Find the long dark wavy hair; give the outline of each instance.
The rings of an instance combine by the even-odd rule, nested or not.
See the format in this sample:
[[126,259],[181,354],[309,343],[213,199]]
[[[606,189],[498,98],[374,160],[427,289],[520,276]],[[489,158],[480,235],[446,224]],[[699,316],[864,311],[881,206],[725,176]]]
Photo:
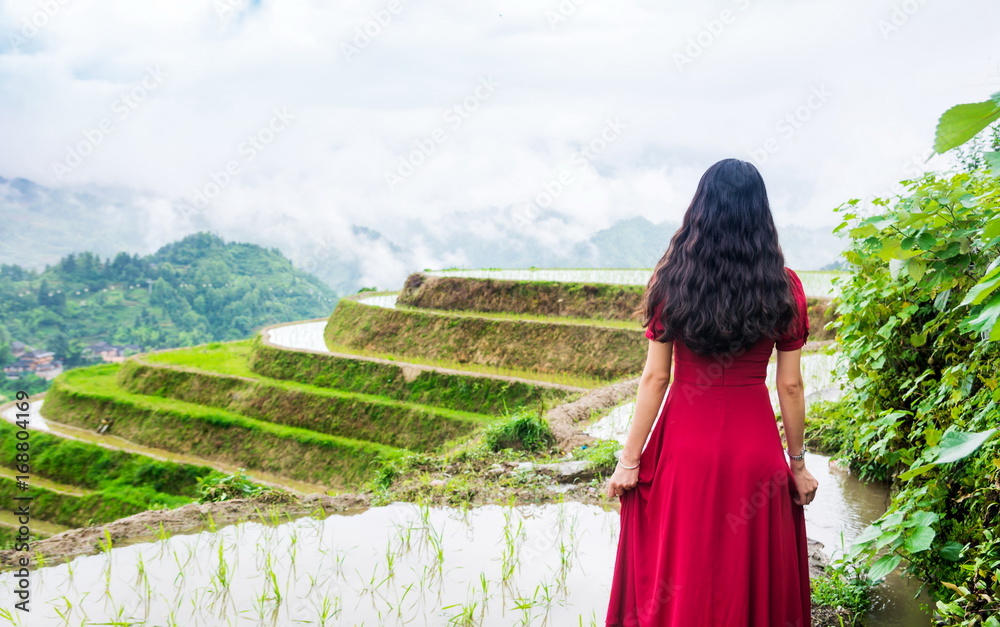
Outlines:
[[724,159],[711,166],[702,176],[682,224],[654,269],[638,311],[646,328],[651,324],[658,304],[665,303],[660,318],[665,330],[656,340],[663,342],[679,339],[692,351],[703,356],[742,351],[763,338],[778,338],[796,318],[797,311],[762,177],[753,164],[737,159]]

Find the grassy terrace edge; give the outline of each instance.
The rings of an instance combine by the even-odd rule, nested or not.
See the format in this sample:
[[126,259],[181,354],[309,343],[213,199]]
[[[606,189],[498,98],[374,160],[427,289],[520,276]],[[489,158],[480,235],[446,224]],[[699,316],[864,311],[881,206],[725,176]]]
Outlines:
[[448,315],[365,305],[347,297],[339,301],[325,328],[324,337],[329,350],[336,351],[339,346],[383,353],[536,372],[543,374],[565,374],[610,382],[640,374],[645,360],[646,347],[641,327],[634,330],[575,324],[564,324]]
[[[211,467],[180,462],[159,460],[137,453],[110,448],[93,443],[80,441],[41,431],[32,431],[30,437],[30,468],[34,486],[41,479],[85,490],[99,490],[121,486],[145,486],[156,494],[156,501],[163,494],[194,498],[198,493],[198,479],[207,477],[216,471]],[[16,456],[18,452],[14,447],[3,447],[0,451],[0,468],[15,470],[18,463]],[[18,426],[0,419],[0,439],[13,441]]]
[[[407,279],[397,298],[398,305],[429,310],[544,316],[554,316],[617,324],[632,322],[639,329],[640,322],[635,315],[645,289],[643,285],[552,281],[539,280],[533,281],[445,276],[413,272]],[[829,298],[808,297],[807,302],[809,310],[811,340],[824,340],[833,338],[833,329],[823,329],[835,316]]]
[[[249,377],[210,371],[195,365],[201,353],[212,349],[194,347],[127,360],[118,373],[118,384],[127,392],[162,397],[221,409],[252,418],[327,434],[430,453],[450,440],[470,435],[493,418],[486,415],[412,403],[374,395],[332,389],[256,375]],[[160,362],[172,353],[192,356],[191,366],[184,367],[174,360],[170,363]]]
[[60,422],[89,429],[97,428],[102,418],[112,419],[114,432],[118,436],[143,445],[173,450],[231,464],[330,487],[354,486],[368,479],[374,470],[373,461],[399,457],[404,453],[403,449],[266,422],[221,409],[211,408],[176,400],[135,394],[122,389],[115,380],[121,365],[109,364],[71,370],[55,379],[45,398],[43,414],[58,416]]
[[257,336],[254,340],[248,358],[249,369],[257,374],[274,379],[292,380],[311,385],[382,396],[402,401],[485,414],[498,414],[512,407],[556,404],[568,401],[577,392],[541,382],[516,381],[474,373],[445,372],[431,368],[392,363],[387,360],[292,350],[275,346]]
[[118,486],[83,495],[71,494],[32,485],[28,492],[20,491],[15,480],[0,476],[0,497],[7,503],[24,503],[13,499],[28,494],[32,497],[28,502],[31,514],[34,519],[74,528],[108,522],[148,510],[153,505],[171,508],[192,502],[193,498],[157,493],[140,487]]

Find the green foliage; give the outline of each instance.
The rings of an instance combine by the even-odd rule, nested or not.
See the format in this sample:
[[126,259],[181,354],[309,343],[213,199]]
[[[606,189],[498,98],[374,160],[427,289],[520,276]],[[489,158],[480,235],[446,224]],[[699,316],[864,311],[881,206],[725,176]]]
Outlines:
[[864,572],[848,561],[838,560],[829,565],[821,576],[811,578],[811,594],[813,604],[828,607],[836,611],[842,627],[859,627],[872,604],[872,582],[866,577]]
[[[47,489],[34,484],[32,488],[31,513],[33,518],[73,528],[108,522],[148,510],[155,505],[171,508],[192,502],[191,498],[160,493],[145,486],[134,486],[118,485],[81,496]],[[13,504],[15,496],[23,496],[15,481],[4,477],[0,477],[0,498]]]
[[198,503],[229,501],[233,499],[252,498],[271,493],[282,493],[284,492],[275,488],[254,483],[246,476],[244,468],[238,468],[235,473],[227,474],[215,472],[205,477],[198,477]]
[[613,472],[618,461],[616,454],[622,447],[617,441],[609,440],[601,440],[596,444],[588,447],[581,452],[577,454],[578,458],[590,461],[592,466],[597,473],[607,474]]
[[291,381],[268,379],[257,375],[250,378],[149,364],[141,360],[129,360],[119,371],[118,382],[124,390],[143,395],[153,395],[221,409],[272,423],[298,427],[325,434],[341,436],[415,450],[430,451],[457,437],[469,435],[491,419],[487,416],[437,407],[413,404],[382,397],[308,385]]
[[[197,493],[198,480],[214,472],[210,467],[156,460],[146,456],[108,448],[99,445],[65,438],[34,430],[31,434],[31,474],[57,482],[94,490],[112,489],[118,486],[145,486],[153,491],[193,498]],[[18,452],[13,446],[0,447],[0,466],[12,469],[17,467],[16,456]],[[12,443],[18,427],[6,421],[0,421],[0,440]]]
[[567,375],[581,379],[592,386],[629,376],[637,376],[642,370],[646,353],[641,327],[616,328],[566,322],[541,324],[518,320],[432,313],[415,310],[390,309],[358,303],[348,299],[341,299],[328,321],[324,332],[327,346],[335,352],[342,346],[350,349],[395,355],[399,359],[419,358],[528,371],[533,379],[541,375]]
[[0,367],[7,365],[14,361],[10,346],[11,338],[9,332],[4,324],[0,323]]
[[0,316],[11,338],[33,346],[55,350],[58,358],[74,367],[80,360],[83,346],[90,341],[103,340],[119,344],[134,343],[148,349],[198,344],[213,340],[228,340],[248,337],[256,327],[328,314],[337,297],[320,280],[293,267],[290,261],[275,250],[244,243],[227,243],[212,234],[198,233],[168,245],[145,257],[120,253],[112,260],[88,252],[71,254],[40,272],[9,265],[0,266]]
[[867,579],[879,581],[901,564],[925,581],[954,625],[979,625],[991,613],[1000,612],[1000,544],[991,530],[1000,523],[1000,438],[993,437],[1000,408],[1000,333],[997,321],[1000,316],[1000,263],[996,259],[1000,238],[1000,180],[981,170],[948,175],[929,175],[906,183],[907,193],[896,202],[876,201],[876,215],[859,216],[855,200],[842,207],[846,219],[838,229],[847,231],[853,241],[844,256],[856,271],[843,284],[835,325],[846,360],[843,375],[849,383],[847,396],[837,412],[844,427],[823,436],[864,476],[891,479],[894,493],[888,512],[862,533],[848,557],[868,564]]
[[322,387],[383,396],[402,401],[445,407],[463,411],[490,414],[500,413],[506,407],[529,405],[539,406],[567,402],[572,392],[523,380],[513,380],[428,369],[415,370],[411,367],[379,360],[361,359],[344,356],[284,350],[263,343],[258,335],[248,356],[249,368],[255,373],[271,378],[296,381]]
[[511,449],[535,452],[541,451],[555,444],[555,438],[546,420],[536,412],[524,410],[519,410],[488,426],[483,432],[483,440],[487,449],[496,452],[506,449]]
[[811,404],[807,413],[806,434],[806,447],[811,451],[826,455],[836,455],[846,459],[856,472],[867,478],[871,478],[871,471],[863,466],[863,461],[852,457],[851,447],[853,442],[854,432],[852,428],[851,406],[844,402],[818,401]]
[[11,380],[0,374],[0,402],[5,402],[10,399],[15,399],[17,391],[23,391],[30,395],[40,394],[49,388],[50,381],[33,374],[29,374],[15,380]]
[[956,105],[945,112],[941,117],[937,126],[934,150],[938,153],[944,153],[969,141],[992,123],[1000,119],[1000,91],[991,96],[989,100],[982,102]]
[[370,483],[375,491],[383,491],[388,490],[399,477],[403,476],[417,468],[431,462],[433,458],[424,454],[416,453],[409,453],[396,458],[383,460],[377,464],[378,468]]
[[121,389],[115,381],[120,364],[107,364],[69,371],[57,378],[45,398],[45,408],[65,423],[95,430],[101,418],[113,419],[115,434],[138,444],[183,452],[226,463],[328,486],[347,486],[367,479],[372,471],[372,461],[401,454],[400,449],[344,437],[339,437],[251,418],[228,411],[170,399],[134,394]]

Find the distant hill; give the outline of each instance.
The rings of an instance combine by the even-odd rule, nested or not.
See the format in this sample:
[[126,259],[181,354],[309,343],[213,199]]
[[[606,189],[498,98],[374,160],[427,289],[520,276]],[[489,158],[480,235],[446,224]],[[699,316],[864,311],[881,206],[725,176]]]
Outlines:
[[[58,359],[73,363],[85,344],[100,340],[118,344],[137,344],[147,350],[250,337],[254,330],[268,324],[329,315],[337,297],[321,280],[295,268],[281,252],[252,244],[229,242],[209,233],[198,233],[163,247],[151,255],[141,256],[122,252],[111,258],[88,252],[67,255],[41,272],[10,264],[0,265],[0,341],[16,341],[55,352]],[[0,356],[10,354],[0,346]]]

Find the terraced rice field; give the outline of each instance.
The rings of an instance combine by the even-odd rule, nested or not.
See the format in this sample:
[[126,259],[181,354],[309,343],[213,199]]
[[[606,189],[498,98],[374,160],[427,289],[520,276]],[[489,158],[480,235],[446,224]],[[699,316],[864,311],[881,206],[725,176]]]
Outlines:
[[[32,408],[41,410],[34,437],[54,451],[68,441],[77,464],[37,468],[35,491],[44,497],[35,529],[42,535],[89,523],[101,523],[155,506],[176,507],[197,497],[197,478],[245,467],[252,480],[293,490],[335,492],[364,489],[379,463],[415,452],[437,454],[462,446],[505,412],[525,408],[544,410],[640,374],[646,351],[641,325],[626,316],[636,288],[616,292],[596,285],[642,286],[649,271],[581,270],[433,271],[425,275],[519,281],[526,295],[518,312],[497,308],[505,302],[494,286],[474,281],[465,285],[478,296],[434,306],[412,304],[412,293],[364,293],[342,300],[329,318],[274,326],[252,339],[158,352],[127,361],[66,372]],[[317,624],[600,625],[604,569],[613,559],[615,512],[569,503],[535,508],[486,507],[464,512],[398,504],[351,516],[298,520],[277,527],[250,523],[206,533],[129,546],[43,570],[35,591],[54,621],[63,614],[72,625],[97,620],[167,625],[310,622]],[[831,357],[817,353],[805,357],[808,385],[830,393]],[[104,483],[80,469],[92,459],[109,459],[108,476],[129,475],[135,484]],[[832,294],[834,273],[799,273],[812,296]],[[629,409],[627,403],[590,429],[612,440]],[[586,282],[566,286],[567,294],[554,299],[543,281]],[[13,490],[8,463],[0,459],[0,492]],[[94,433],[103,418],[114,420],[107,436]]]

